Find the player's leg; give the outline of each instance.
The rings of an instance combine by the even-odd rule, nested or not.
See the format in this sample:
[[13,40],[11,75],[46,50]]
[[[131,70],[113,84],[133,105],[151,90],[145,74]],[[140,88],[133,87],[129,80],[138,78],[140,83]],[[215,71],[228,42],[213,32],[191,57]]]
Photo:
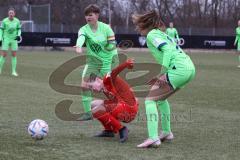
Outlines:
[[240,41],[238,41],[237,46],[238,59],[239,63],[238,68],[240,68]]
[[[109,111],[108,113],[108,109],[105,104],[103,100],[95,100],[91,103],[92,107],[92,111],[94,118],[98,119],[102,124],[104,127],[104,131],[103,131],[95,136],[100,137],[113,137],[114,133],[117,133],[121,131],[124,127],[125,126],[122,126],[119,120],[117,120],[114,116],[113,117]],[[108,103],[107,105],[112,105],[116,106],[116,104],[112,103]]]
[[103,77],[108,73],[114,68],[119,65],[119,58],[117,54],[115,55],[110,59],[102,62],[100,69],[100,77]]
[[[137,102],[134,106],[130,106],[124,102],[120,102],[116,105],[118,106],[109,105],[109,107],[107,109],[112,116],[121,121],[125,123],[129,123],[133,120],[134,120],[137,114],[138,108],[138,104]],[[128,138],[128,133],[129,131],[127,127],[125,126],[123,126],[119,131],[120,142],[125,142]]]
[[150,90],[150,91],[145,101],[146,111],[147,121],[148,135],[148,139],[147,139],[142,143],[137,146],[141,148],[150,147],[156,147],[160,145],[161,143],[158,136],[158,125],[159,117],[157,107],[157,102],[160,100],[164,100],[175,92],[173,87],[172,86],[169,82],[167,76],[167,74],[163,74],[165,75],[160,76],[158,81],[155,82],[155,83]]
[[12,53],[12,59],[11,57],[12,67],[12,75],[14,76],[18,76],[16,69],[17,65],[17,57],[18,43],[16,40],[12,40],[14,41],[11,41],[10,45]]
[[1,54],[0,61],[0,75],[2,72],[2,70],[6,59],[7,53],[8,52],[3,50]]
[[148,138],[142,143],[137,146],[139,148],[154,147],[158,147],[161,143],[158,136],[158,124],[159,118],[157,109],[157,105],[156,101],[152,100],[150,100],[146,99],[145,102],[146,115],[147,119],[147,124]]
[[174,137],[171,131],[170,120],[171,117],[170,106],[167,100],[160,100],[158,101],[157,102],[158,110],[159,110],[161,114],[161,118],[162,132],[161,130],[160,135],[159,137],[161,141],[169,141],[173,140]]
[[[91,108],[92,94],[90,90],[84,90],[83,88],[81,95],[82,99],[82,103],[84,111],[84,115],[83,113],[80,118],[77,120],[82,121],[91,120],[92,118]],[[82,75],[82,79],[81,86],[84,87],[86,81],[87,82],[90,78],[91,74],[98,74],[95,72],[98,72],[97,68],[90,64],[86,64],[83,71]]]
[[[169,71],[168,73],[161,76],[160,75],[159,81],[156,82],[152,87],[145,101],[147,118],[147,124],[149,136],[149,138],[141,144],[137,146],[142,148],[146,147],[150,147],[159,139],[155,138],[158,136],[158,120],[157,103],[158,103],[161,114],[162,123],[163,131],[164,135],[161,134],[160,138],[164,139],[165,138],[171,134],[170,121],[170,107],[166,99],[173,94],[179,89],[183,87],[194,78],[195,74],[195,70],[190,70],[178,71],[172,70],[174,71]],[[152,119],[153,114],[154,115],[154,119]]]
[[9,49],[9,41],[5,39],[2,41],[2,53],[0,59],[0,73],[1,73],[6,59],[7,53]]
[[109,118],[104,114],[106,114],[106,110],[104,106],[104,101],[102,100],[95,100],[91,102],[91,108],[94,118],[98,119],[100,121],[104,128],[104,130],[99,133],[96,134],[95,137],[114,137],[114,132],[112,130],[111,126],[107,123],[107,119],[104,118]]

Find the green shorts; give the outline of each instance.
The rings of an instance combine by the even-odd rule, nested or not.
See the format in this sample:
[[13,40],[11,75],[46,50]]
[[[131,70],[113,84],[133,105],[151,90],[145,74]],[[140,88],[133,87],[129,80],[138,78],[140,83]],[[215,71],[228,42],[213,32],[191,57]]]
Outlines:
[[195,75],[195,68],[192,62],[188,63],[188,67],[185,67],[189,69],[182,69],[182,68],[180,69],[176,68],[169,70],[168,69],[167,76],[168,80],[174,89],[182,88],[188,83],[194,79]]
[[[99,64],[93,62],[92,64],[91,61],[87,61],[89,62],[86,64],[82,73],[82,80],[85,79],[86,80],[91,76],[91,75],[95,75],[102,78],[104,76],[119,64],[118,55],[116,55],[112,57],[112,61],[110,62],[104,62],[100,65],[97,65]],[[86,78],[88,78],[86,79],[84,78]]]
[[17,51],[18,49],[18,44],[17,40],[13,40],[5,39],[2,41],[2,50],[5,51],[9,51],[7,50],[11,49],[11,51]]

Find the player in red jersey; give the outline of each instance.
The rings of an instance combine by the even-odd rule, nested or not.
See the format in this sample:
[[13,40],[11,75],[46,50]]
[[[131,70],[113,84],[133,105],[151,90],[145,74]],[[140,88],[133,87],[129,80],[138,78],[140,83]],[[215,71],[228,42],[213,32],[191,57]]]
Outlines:
[[104,127],[104,131],[94,136],[99,137],[114,137],[114,133],[119,133],[120,138],[120,142],[125,142],[128,137],[128,131],[127,127],[122,125],[121,122],[129,123],[135,118],[138,110],[138,102],[132,90],[128,84],[122,78],[117,75],[126,68],[132,69],[134,61],[132,59],[128,59],[126,62],[120,65],[114,69],[103,78],[103,80],[97,77],[94,80],[87,83],[87,87],[95,91],[102,92],[106,95],[107,99],[103,100],[95,100],[91,102],[92,111],[93,117],[97,119],[101,122]]

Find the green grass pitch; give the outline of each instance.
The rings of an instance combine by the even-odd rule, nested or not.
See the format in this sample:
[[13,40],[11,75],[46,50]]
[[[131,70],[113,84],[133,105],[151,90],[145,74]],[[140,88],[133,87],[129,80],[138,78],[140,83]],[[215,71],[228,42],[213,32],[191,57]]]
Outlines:
[[[100,124],[96,121],[91,121],[82,123],[76,122],[69,122],[58,119],[55,114],[55,105],[63,99],[70,99],[74,101],[70,111],[77,113],[82,112],[81,101],[80,96],[61,94],[51,89],[48,81],[51,74],[56,68],[68,60],[76,56],[75,52],[52,52],[22,51],[18,53],[18,72],[20,76],[16,78],[10,75],[10,56],[7,60],[3,72],[0,77],[0,160],[40,160],[44,159],[67,160],[161,160],[236,160],[240,159],[240,81],[240,70],[237,66],[237,56],[230,53],[203,54],[199,53],[194,53],[190,54],[196,66],[197,72],[196,79],[185,88],[169,99],[172,110],[172,130],[176,139],[171,143],[164,143],[157,149],[137,149],[136,145],[143,141],[147,136],[146,123],[144,111],[143,98],[140,102],[140,109],[138,117],[131,123],[126,125],[130,128],[129,139],[126,143],[122,144],[118,143],[118,137],[110,139],[106,138],[92,138],[92,135],[101,130]],[[34,142],[27,133],[26,127],[29,122],[38,118],[48,121],[50,131],[47,138],[42,141]],[[135,58],[136,62],[153,62],[151,55],[145,52],[132,52],[128,55]],[[66,80],[66,83],[70,83],[74,85],[80,85],[80,73],[82,66],[72,72]]]

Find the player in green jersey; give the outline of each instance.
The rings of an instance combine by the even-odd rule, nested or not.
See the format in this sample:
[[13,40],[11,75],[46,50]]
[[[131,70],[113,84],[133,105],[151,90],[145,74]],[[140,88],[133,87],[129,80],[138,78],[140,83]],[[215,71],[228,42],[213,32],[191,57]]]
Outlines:
[[3,20],[0,29],[0,41],[2,41],[2,54],[0,58],[0,74],[2,71],[3,65],[4,65],[8,50],[11,50],[12,54],[12,75],[14,76],[18,76],[17,71],[16,73],[17,60],[16,53],[18,49],[18,41],[20,40],[21,32],[21,27],[19,19],[18,20],[15,16],[15,10],[12,8],[11,7],[8,11],[8,17],[4,19]]
[[[102,77],[110,71],[112,67],[115,67],[118,63],[118,57],[117,53],[115,37],[114,33],[109,25],[102,22],[98,21],[100,10],[97,5],[91,4],[85,8],[85,17],[87,24],[80,28],[78,34],[78,38],[76,44],[76,53],[82,53],[82,47],[85,42],[87,49],[86,56],[87,54],[87,60],[82,76],[82,84],[83,88],[91,75],[97,75],[100,77]],[[83,91],[82,100],[83,105],[85,114],[82,115],[79,119],[80,121],[84,120],[88,120],[92,119],[91,108],[90,104],[92,100],[91,93],[90,91]]]
[[237,50],[238,54],[239,58],[238,56],[239,60],[239,63],[238,68],[240,68],[240,19],[238,22],[238,27],[236,29],[236,37],[234,42],[234,46],[238,45],[237,46]]
[[174,28],[173,22],[170,22],[169,24],[169,28],[166,29],[167,36],[168,34],[169,36],[170,37],[176,41],[178,44],[179,40],[179,36],[177,31],[176,28]]
[[[164,32],[165,28],[164,23],[160,20],[159,16],[156,11],[152,11],[142,15],[133,15],[133,21],[136,26],[137,30],[143,35],[147,36],[147,46],[151,52],[152,55],[155,59],[162,67],[159,68],[160,75],[150,80],[148,83],[151,87],[148,95],[145,100],[146,113],[147,117],[148,138],[143,143],[136,146],[140,148],[151,147],[158,147],[161,143],[161,141],[167,140],[171,140],[174,138],[170,126],[170,107],[167,98],[174,94],[178,90],[182,88],[194,78],[195,74],[195,68],[189,56],[185,54],[183,50],[177,45],[175,41],[171,38]],[[158,108],[161,113],[162,132],[158,136]]]

